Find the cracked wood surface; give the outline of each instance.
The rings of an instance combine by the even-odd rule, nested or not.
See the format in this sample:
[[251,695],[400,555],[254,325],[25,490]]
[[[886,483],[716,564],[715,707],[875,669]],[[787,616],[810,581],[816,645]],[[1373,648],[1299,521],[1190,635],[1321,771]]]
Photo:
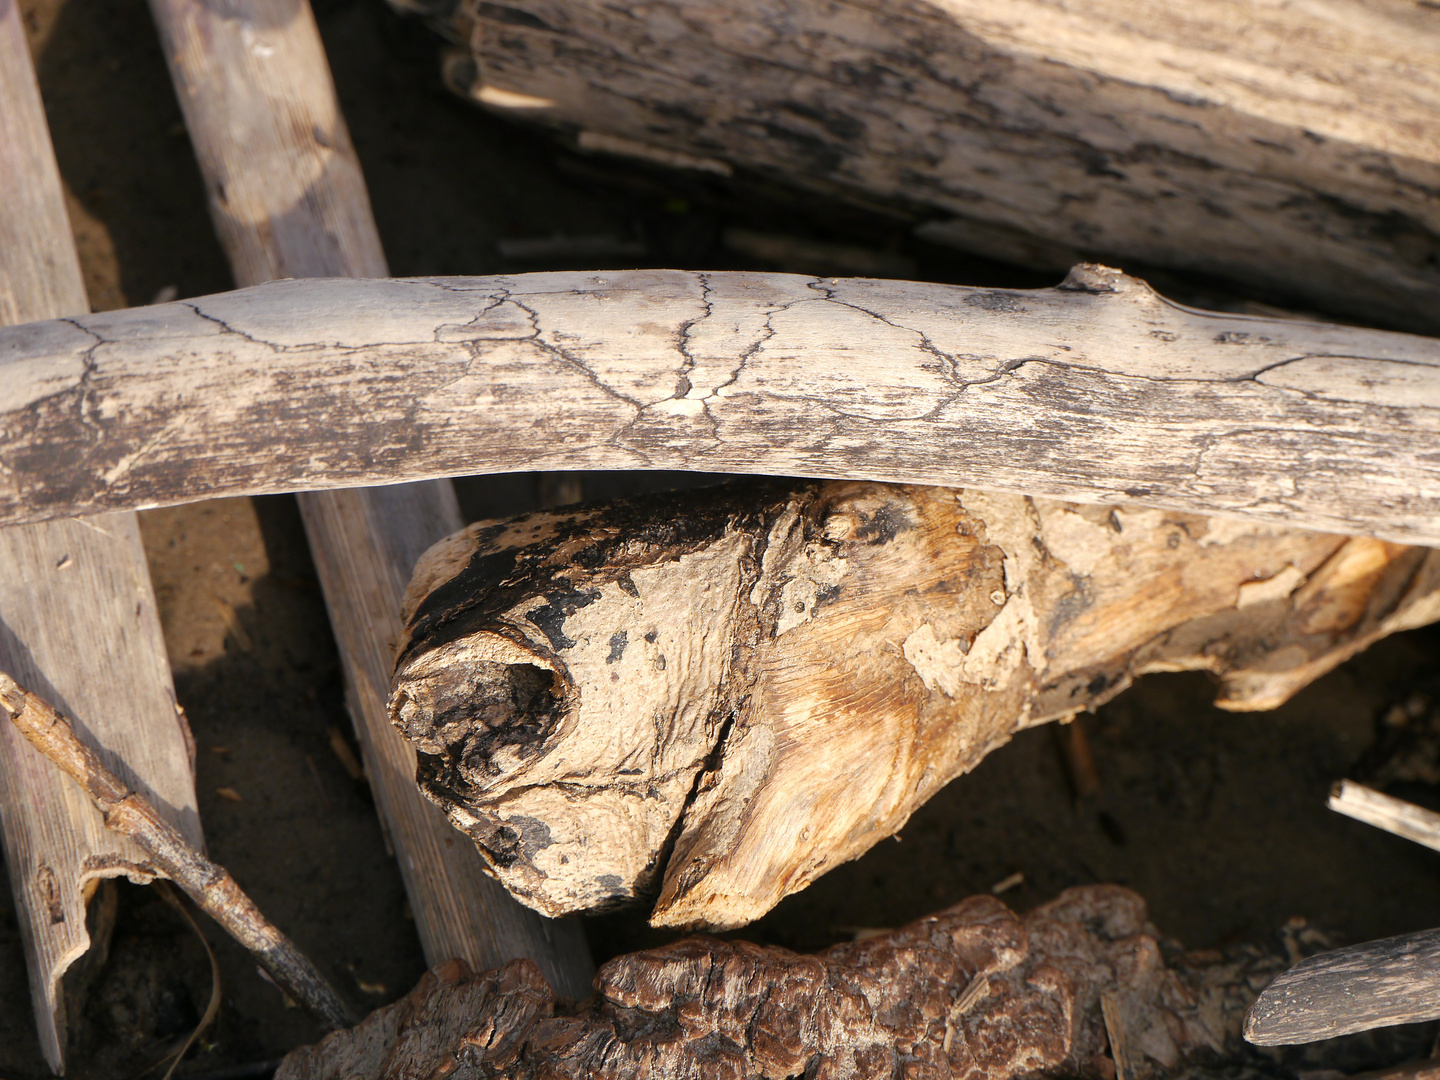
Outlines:
[[[992,896],[977,896],[901,929],[808,956],[737,941],[696,938],[613,959],[597,975],[595,997],[575,1009],[559,1002],[534,969],[520,962],[475,977],[455,964],[430,971],[409,996],[376,1012],[356,1028],[291,1053],[280,1065],[276,1080],[335,1080],[595,1078],[602,1080],[813,1077],[817,1080],[905,1077],[929,1080],[1003,1080],[1026,1075],[1102,1077],[1148,1080],[1197,1063],[1238,1056],[1240,1017],[1253,994],[1247,979],[1262,979],[1280,965],[1269,955],[1166,962],[1138,895],[1113,885],[1071,889],[1021,918]],[[1132,1051],[1123,1065],[1111,1058],[1121,1034]]]
[[653,900],[652,925],[727,928],[742,925],[899,829],[927,799],[1021,729],[1102,704],[1147,671],[1207,670],[1220,682],[1217,705],[1234,710],[1269,709],[1381,636],[1440,618],[1440,551],[1227,518],[1211,518],[1121,504],[1087,505],[970,490],[868,483],[771,481],[721,487],[476,524],[431,549],[415,567],[390,703],[392,720],[420,751],[419,785],[475,843],[498,878],[522,901],[552,916]]
[[1428,338],[1321,324],[1200,312],[1169,303],[1133,277],[1086,264],[1055,289],[1021,291],[776,274],[657,271],[546,273],[490,278],[285,281],[194,300],[0,330],[0,523],[178,502],[210,495],[287,491],[530,469],[645,468],[831,477],[973,486],[1097,502],[1132,501],[1188,512],[1241,514],[1282,524],[1440,545],[1440,343]]
[[[1364,320],[1434,333],[1440,323],[1440,11],[1408,0],[1331,0],[1303,5],[1249,0],[1089,0],[781,0],[715,6],[700,0],[655,0],[620,8],[604,0],[461,0],[439,25],[462,45],[443,67],[451,88],[495,113],[560,129],[585,148],[711,173],[739,171],[914,216],[924,237],[1020,264],[1061,271],[1083,253],[1220,276]],[[434,11],[437,5],[393,0],[397,6]]]
[[[178,710],[136,514],[126,512],[0,528],[0,669],[42,690],[79,720],[83,737],[110,768],[151,799],[164,817],[195,846],[203,846],[194,790],[189,732]],[[61,976],[90,946],[85,903],[97,879],[122,875],[145,882],[157,873],[149,856],[132,841],[110,830],[82,792],[6,723],[0,726],[0,828],[20,923],[41,1050],[52,1069],[63,1071],[68,1009]],[[0,0],[0,325],[85,313],[89,308],[63,200],[60,180],[18,7],[9,0]]]
[[[211,215],[238,283],[249,286],[273,279],[345,276],[382,277],[388,272],[361,169],[350,139],[311,8],[304,0],[240,0],[218,8],[201,0],[150,0],[207,190]],[[474,852],[453,843],[452,829],[414,790],[414,753],[388,723],[385,702],[401,598],[413,561],[426,547],[462,525],[449,480],[412,485],[304,494],[300,506],[343,662],[350,709],[379,811],[393,843],[425,956],[431,964],[458,957],[481,969],[529,956],[563,993],[582,993],[594,971],[579,927],[548,921],[517,905],[485,874]]]

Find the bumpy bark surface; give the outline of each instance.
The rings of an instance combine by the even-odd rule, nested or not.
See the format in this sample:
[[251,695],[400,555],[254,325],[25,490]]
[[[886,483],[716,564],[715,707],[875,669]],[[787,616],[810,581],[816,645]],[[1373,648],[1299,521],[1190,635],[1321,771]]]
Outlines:
[[1020,729],[1104,702],[1144,671],[1205,669],[1220,677],[1222,707],[1268,709],[1378,636],[1440,615],[1440,554],[1425,548],[1126,506],[1086,506],[973,491],[851,482],[743,484],[476,525],[431,549],[416,566],[390,703],[392,719],[420,751],[419,784],[475,842],[498,878],[523,901],[552,916],[658,896],[652,922],[674,927],[739,926],[895,831],[934,793]]
[[458,962],[433,969],[408,997],[373,1014],[356,1029],[337,1033],[284,1059],[276,1080],[359,1080],[519,1078],[779,1078],[803,1075],[818,1080],[885,1077],[996,1080],[1044,1071],[1050,1075],[1114,1077],[1117,1052],[1125,1076],[1138,1080],[1233,1044],[1251,992],[1243,976],[1251,964],[1221,963],[1176,971],[1166,967],[1140,897],[1120,887],[1075,888],[1020,919],[995,897],[977,896],[895,932],[805,957],[780,949],[700,937],[612,960],[596,976],[596,995],[566,1015],[532,963],[522,960],[474,977]]

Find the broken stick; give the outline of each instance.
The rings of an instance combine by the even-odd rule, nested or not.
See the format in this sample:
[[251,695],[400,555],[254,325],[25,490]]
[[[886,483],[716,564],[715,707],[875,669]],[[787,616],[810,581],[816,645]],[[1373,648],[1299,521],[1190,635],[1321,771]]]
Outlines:
[[1440,341],[1305,322],[1203,313],[1169,303],[1133,277],[1082,265],[1059,288],[1024,291],[770,274],[639,271],[397,281],[296,280],[127,312],[0,330],[0,523],[225,494],[304,490],[500,471],[629,468],[801,475],[976,486],[1094,502],[1132,501],[1193,513],[1232,513],[1294,526],[1440,545],[1440,475],[1430,450],[1440,439]]
[[651,922],[673,927],[744,925],[833,867],[892,834],[934,793],[1023,728],[1100,705],[1146,671],[1207,670],[1220,680],[1219,706],[1236,710],[1269,709],[1384,634],[1440,618],[1440,551],[1127,505],[1091,506],[965,490],[852,482],[738,484],[477,524],[432,549],[415,567],[391,699],[391,718],[420,750],[419,784],[474,841],[501,882],[527,903],[551,915],[606,908],[658,894]]
[[80,785],[104,816],[106,826],[133,839],[154,862],[154,868],[165,874],[222,927],[252,953],[279,986],[317,1019],[331,1028],[347,1027],[355,1022],[346,1005],[310,961],[262,913],[223,867],[209,861],[160,815],[150,801],[117,778],[76,735],[71,722],[43,700],[18,685],[9,675],[0,671],[0,708],[30,744]]
[[[203,845],[194,789],[189,732],[179,712],[136,514],[122,512],[0,529],[0,665],[65,703],[112,766],[156,797],[170,821],[192,844]],[[155,873],[142,850],[123,836],[105,829],[93,807],[6,724],[0,724],[0,825],[24,946],[40,1048],[51,1069],[63,1071],[68,1019],[78,1001],[65,1002],[62,976],[90,946],[85,901],[100,879],[123,875],[143,883]],[[0,325],[83,315],[89,306],[18,4],[0,0]]]

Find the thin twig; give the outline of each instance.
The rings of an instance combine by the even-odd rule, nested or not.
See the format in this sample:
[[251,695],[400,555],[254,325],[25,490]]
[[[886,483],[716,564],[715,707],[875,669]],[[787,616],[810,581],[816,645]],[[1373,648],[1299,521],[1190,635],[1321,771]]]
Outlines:
[[280,987],[323,1024],[332,1029],[350,1026],[356,1021],[342,1000],[311,962],[263,914],[224,868],[203,857],[139,794],[131,790],[103,765],[95,753],[78,739],[70,721],[37,696],[19,686],[9,675],[0,671],[0,707],[30,743],[82,786],[104,815],[105,825],[132,838],[154,861],[157,867],[252,954]]
[[1350,817],[1435,850],[1440,850],[1440,814],[1349,780],[1342,780],[1333,787],[1328,802],[1329,808]]

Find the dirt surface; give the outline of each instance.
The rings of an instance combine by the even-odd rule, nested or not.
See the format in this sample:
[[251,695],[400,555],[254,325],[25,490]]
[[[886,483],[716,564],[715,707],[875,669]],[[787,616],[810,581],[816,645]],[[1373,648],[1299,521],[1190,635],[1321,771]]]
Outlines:
[[[1324,793],[1370,746],[1385,708],[1429,687],[1440,634],[1428,629],[1386,641],[1271,714],[1231,715],[1212,709],[1202,676],[1152,677],[1084,721],[1101,788],[1078,802],[1059,750],[1061,728],[1028,731],[923,808],[899,837],[833,873],[745,932],[751,939],[808,950],[870,928],[892,927],[1023,874],[1003,899],[1024,911],[1071,884],[1116,881],[1142,893],[1159,928],[1196,948],[1260,939],[1294,918],[1325,928],[1338,943],[1440,925],[1440,857],[1326,811]],[[353,749],[333,639],[292,498],[216,501],[141,515],[178,690],[199,744],[197,780],[208,849],[362,1010],[393,1000],[411,988],[424,966],[407,903],[364,782],[351,776]],[[485,273],[582,266],[771,267],[845,273],[844,256],[813,244],[856,245],[914,277],[1008,287],[1053,283],[1021,270],[959,257],[909,241],[902,222],[754,187],[726,188],[563,152],[539,135],[484,117],[440,89],[432,37],[376,0],[322,0],[318,12],[394,274]],[[144,0],[23,0],[92,303],[98,310],[146,303],[169,288],[184,298],[231,287],[206,214],[202,189]],[[186,1037],[210,998],[209,962],[195,932],[151,890],[118,885],[113,904],[91,904],[98,932],[110,928],[109,947],[74,978],[90,982],[68,1073],[83,1078],[132,1077]],[[180,1066],[178,1077],[261,1076],[282,1053],[320,1034],[212,924],[199,924],[223,971],[221,1018]],[[471,517],[516,513],[578,494],[592,497],[704,478],[609,475],[474,478],[461,483],[462,504]],[[43,1077],[9,883],[0,888],[0,1079]],[[630,914],[586,924],[597,959],[667,939]],[[734,229],[794,237],[787,255],[761,264]],[[1169,281],[1161,287],[1189,302],[1222,302],[1213,284]],[[1431,798],[1422,784],[1404,794]]]

